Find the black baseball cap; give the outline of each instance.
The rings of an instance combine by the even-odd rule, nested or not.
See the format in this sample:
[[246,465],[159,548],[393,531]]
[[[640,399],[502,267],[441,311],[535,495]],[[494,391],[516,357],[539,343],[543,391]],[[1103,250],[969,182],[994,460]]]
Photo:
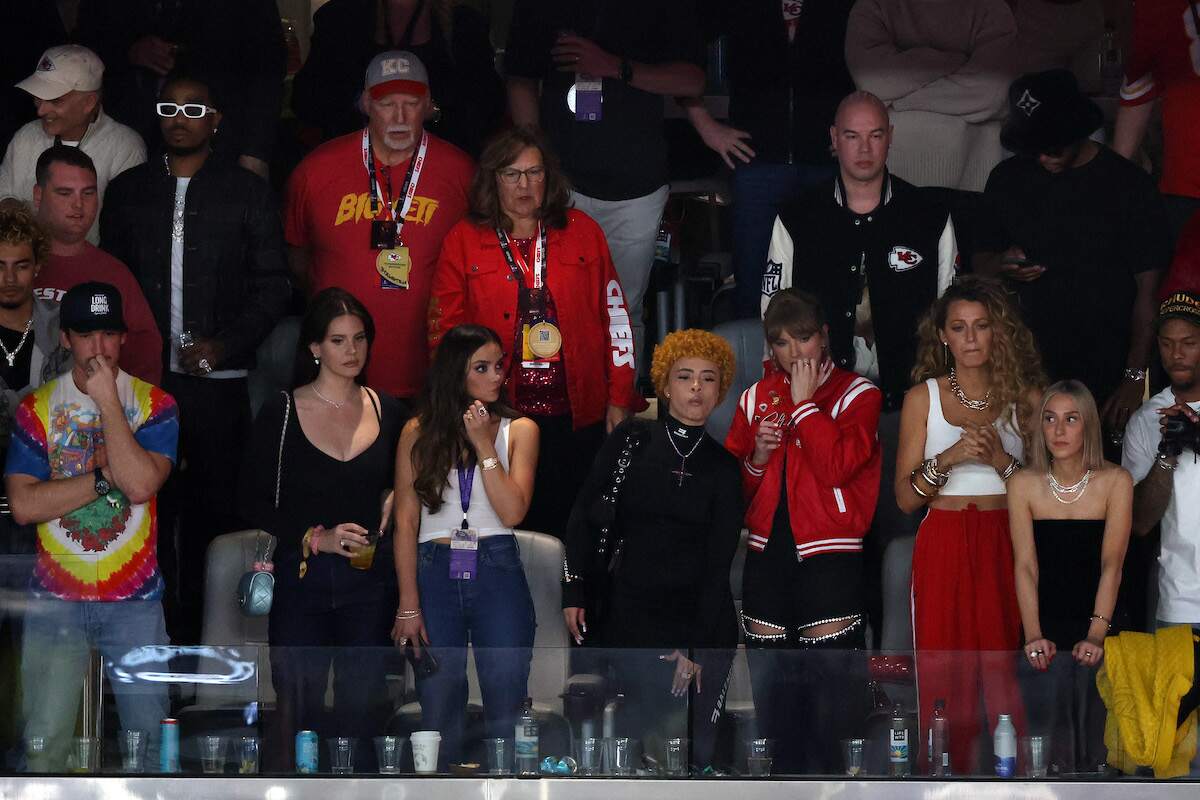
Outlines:
[[1001,144],[1010,151],[1029,156],[1057,152],[1087,137],[1103,124],[1103,113],[1097,105],[1081,91],[1073,73],[1065,69],[1054,69],[1021,76],[1009,86],[1009,112],[1000,134]]
[[1170,319],[1182,319],[1200,327],[1200,293],[1189,291],[1178,291],[1173,293],[1160,304],[1154,327],[1159,328],[1166,321]]
[[99,282],[86,282],[77,285],[68,290],[62,299],[60,309],[60,328],[65,331],[72,331],[78,333],[87,333],[100,330],[126,332],[127,328],[123,316],[122,299],[119,291],[110,284]]

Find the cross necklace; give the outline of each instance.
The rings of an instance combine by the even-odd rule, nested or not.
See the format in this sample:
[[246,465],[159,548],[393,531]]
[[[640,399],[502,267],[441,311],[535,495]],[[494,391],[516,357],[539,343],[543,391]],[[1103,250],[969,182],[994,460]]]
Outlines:
[[682,459],[679,468],[670,472],[678,477],[678,486],[681,487],[685,477],[691,477],[694,475],[686,471],[686,459],[694,453],[704,439],[704,435],[701,430],[696,442],[686,454],[680,451],[674,440],[674,435],[670,429],[669,425],[664,424],[668,435],[668,440],[676,454]]
[[25,326],[21,339],[13,350],[9,351],[2,341],[0,344],[0,350],[3,354],[9,368],[15,367],[15,360],[25,344],[32,328],[33,320],[31,315]]

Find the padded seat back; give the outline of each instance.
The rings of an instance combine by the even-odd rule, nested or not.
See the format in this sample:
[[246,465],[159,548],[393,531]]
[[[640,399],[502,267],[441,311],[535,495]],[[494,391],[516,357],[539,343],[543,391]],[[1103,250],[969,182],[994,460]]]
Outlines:
[[762,377],[763,372],[764,338],[761,319],[743,319],[724,323],[715,327],[713,332],[725,339],[733,349],[736,361],[735,374],[727,395],[710,416],[706,426],[708,433],[718,441],[723,443],[734,418],[741,393]]

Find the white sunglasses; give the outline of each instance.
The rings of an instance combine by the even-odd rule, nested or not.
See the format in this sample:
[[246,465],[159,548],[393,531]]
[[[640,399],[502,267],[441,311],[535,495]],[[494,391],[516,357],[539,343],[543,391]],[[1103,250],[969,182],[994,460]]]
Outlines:
[[216,109],[205,104],[195,103],[178,104],[169,102],[160,102],[155,105],[158,116],[165,118],[173,118],[182,112],[186,118],[199,119],[207,115],[216,113]]

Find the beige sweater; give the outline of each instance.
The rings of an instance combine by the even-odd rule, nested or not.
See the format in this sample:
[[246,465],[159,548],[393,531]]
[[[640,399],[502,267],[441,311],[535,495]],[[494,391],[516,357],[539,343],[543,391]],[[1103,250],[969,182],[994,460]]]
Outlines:
[[1016,34],[1016,22],[1005,0],[857,0],[850,14],[846,42],[846,62],[858,88],[877,94],[894,111],[926,111],[964,118],[965,122],[978,123],[1002,118],[1006,113],[1007,89],[1016,73],[1012,50]]

